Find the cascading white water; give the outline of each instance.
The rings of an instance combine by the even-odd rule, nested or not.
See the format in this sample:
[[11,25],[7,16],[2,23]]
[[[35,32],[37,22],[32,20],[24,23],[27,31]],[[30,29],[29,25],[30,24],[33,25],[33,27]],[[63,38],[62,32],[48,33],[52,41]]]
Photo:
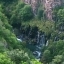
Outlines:
[[40,32],[38,31],[37,39],[37,43],[39,43]]
[[22,39],[17,38],[18,41],[22,42]]
[[[30,43],[30,47],[33,46],[35,46],[33,53],[33,55],[34,55],[36,59],[40,59],[41,55],[41,50],[42,48],[45,44],[45,36],[42,32],[41,34],[38,30],[37,38],[37,42],[36,46],[31,44]],[[22,37],[24,36],[21,36],[17,37],[17,39],[18,41],[22,42],[24,38]],[[48,41],[46,45],[47,46],[48,45]],[[29,44],[27,45],[29,46]],[[29,49],[30,49],[31,48],[29,48]]]
[[37,59],[40,59],[42,46],[46,45],[45,44],[45,35],[44,34],[40,34],[40,32],[38,32],[37,41],[37,43],[35,51],[33,53]]
[[46,45],[47,47],[49,43],[49,42],[47,40]]

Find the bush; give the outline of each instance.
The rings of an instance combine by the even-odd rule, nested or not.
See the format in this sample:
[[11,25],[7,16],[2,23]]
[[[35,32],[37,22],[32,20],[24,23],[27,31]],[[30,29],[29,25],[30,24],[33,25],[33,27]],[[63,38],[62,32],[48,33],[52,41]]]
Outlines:
[[37,16],[39,17],[37,18],[41,20],[43,17],[43,11],[44,10],[40,9],[39,8],[38,12]]
[[20,64],[21,61],[25,62],[26,61],[30,59],[29,55],[25,52],[22,50],[15,49],[17,50],[13,50],[6,53],[10,56],[10,57],[16,64]]
[[[14,10],[11,18],[11,23],[13,26],[17,27],[17,26],[20,26],[21,22],[23,22],[23,21],[27,21],[33,18],[33,13],[32,13],[32,10],[30,5],[27,5],[23,3],[20,3],[16,6],[16,9]],[[16,26],[15,25],[16,25]]]
[[[40,62],[37,60],[34,59],[30,61],[27,60],[26,62],[22,62],[19,64],[41,64],[41,62]],[[42,63],[42,64],[43,64],[44,63]]]
[[11,60],[6,54],[5,54],[0,53],[0,64],[16,64],[12,61]]

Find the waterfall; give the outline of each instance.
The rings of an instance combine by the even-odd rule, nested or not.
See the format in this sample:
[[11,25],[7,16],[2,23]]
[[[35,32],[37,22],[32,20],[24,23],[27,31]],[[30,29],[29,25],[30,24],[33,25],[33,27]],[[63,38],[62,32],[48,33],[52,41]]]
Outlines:
[[24,41],[23,40],[23,35],[19,35],[18,37],[17,35],[17,40],[20,42]]
[[43,46],[45,45],[45,35],[43,33],[40,38],[41,38],[40,41],[40,45]]
[[47,39],[46,45],[47,47],[49,43]]
[[42,48],[45,44],[45,36],[42,32],[41,34],[38,30],[37,39],[37,43],[35,51],[33,52],[34,56],[38,59],[40,59],[41,54],[41,50]]
[[21,42],[22,42],[22,39],[17,38],[18,41]]
[[40,33],[38,30],[37,39],[37,45],[39,43]]
[[[36,35],[37,35],[36,38],[36,43],[38,44],[34,45],[31,43],[30,45],[29,42],[30,44],[29,39],[28,41],[29,43],[27,43],[28,47],[33,53],[33,55],[34,55],[36,59],[40,59],[41,55],[41,52],[42,48],[45,44],[45,34],[41,32],[38,31]],[[17,36],[17,39],[19,42],[26,41],[26,35],[25,37],[23,33],[21,36],[21,34]],[[48,40],[46,45],[47,47],[48,44]],[[28,36],[27,38],[29,38]],[[29,34],[30,34],[30,33],[29,32]]]

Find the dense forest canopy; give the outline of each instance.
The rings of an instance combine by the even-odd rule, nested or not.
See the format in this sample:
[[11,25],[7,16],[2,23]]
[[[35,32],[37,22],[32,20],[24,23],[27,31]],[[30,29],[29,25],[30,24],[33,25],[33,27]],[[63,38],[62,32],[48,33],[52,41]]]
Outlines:
[[64,6],[58,6],[53,9],[53,20],[51,21],[47,19],[45,13],[44,8],[43,10],[41,6],[39,7],[41,8],[39,8],[36,16],[35,17],[31,6],[32,5],[26,4],[20,0],[0,0],[0,64],[64,64]]

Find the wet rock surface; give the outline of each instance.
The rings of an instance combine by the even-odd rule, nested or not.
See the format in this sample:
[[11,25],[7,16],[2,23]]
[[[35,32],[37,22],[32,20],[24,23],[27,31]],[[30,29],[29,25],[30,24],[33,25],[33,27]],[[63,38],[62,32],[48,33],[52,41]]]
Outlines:
[[[44,45],[46,45],[46,37],[45,37],[45,34],[43,32],[38,31],[38,28],[37,27],[33,27],[32,28],[30,27],[30,28],[29,27],[25,30],[22,29],[22,32],[20,30],[21,34],[17,36],[17,39],[18,41],[22,42],[22,41],[26,41],[27,44],[26,47],[29,48],[33,52],[33,54],[35,56],[36,59],[40,59],[41,56],[41,50],[42,50],[42,48]],[[28,30],[29,29],[29,30]]]

